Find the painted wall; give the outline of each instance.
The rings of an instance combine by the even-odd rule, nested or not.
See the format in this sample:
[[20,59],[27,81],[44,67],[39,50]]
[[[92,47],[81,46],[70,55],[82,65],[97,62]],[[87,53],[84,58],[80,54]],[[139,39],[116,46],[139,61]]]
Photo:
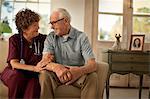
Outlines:
[[82,31],[84,31],[84,14],[85,4],[85,0],[52,0],[51,3],[51,7],[52,5],[51,10],[52,10],[56,8],[64,8],[68,10],[71,15],[72,19],[71,22],[72,26]]

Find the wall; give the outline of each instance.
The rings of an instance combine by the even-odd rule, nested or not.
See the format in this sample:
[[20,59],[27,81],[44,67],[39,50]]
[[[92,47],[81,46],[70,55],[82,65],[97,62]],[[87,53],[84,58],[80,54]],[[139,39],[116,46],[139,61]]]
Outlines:
[[84,12],[85,4],[85,0],[52,0],[51,3],[52,5],[51,10],[52,10],[56,8],[63,8],[67,9],[70,13],[72,18],[71,22],[72,26],[82,31],[84,31]]

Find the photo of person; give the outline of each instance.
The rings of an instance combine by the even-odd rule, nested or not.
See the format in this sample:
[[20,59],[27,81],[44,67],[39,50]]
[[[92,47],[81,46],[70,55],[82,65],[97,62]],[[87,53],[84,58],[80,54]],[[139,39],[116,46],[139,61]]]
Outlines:
[[130,47],[129,50],[134,51],[142,51],[143,50],[144,42],[145,35],[131,35]]
[[135,48],[139,48],[141,45],[141,40],[139,38],[135,38],[133,44],[134,49]]

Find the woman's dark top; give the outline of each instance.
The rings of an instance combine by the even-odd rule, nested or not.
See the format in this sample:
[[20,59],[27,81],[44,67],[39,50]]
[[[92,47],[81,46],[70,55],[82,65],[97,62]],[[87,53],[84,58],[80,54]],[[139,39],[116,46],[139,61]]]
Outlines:
[[[46,36],[47,35],[39,34],[37,37],[33,38],[32,43],[29,43],[23,36],[23,55],[22,55],[26,65],[32,65],[36,66],[38,62],[42,59],[42,52],[44,47],[44,43]],[[21,48],[21,39],[19,34],[14,34],[14,35],[10,37],[9,42],[9,49],[7,61],[9,67],[11,67],[10,60],[15,59],[16,59],[20,60]],[[25,75],[27,77],[37,77],[37,74],[39,74],[31,71],[23,70],[19,70],[22,71]]]

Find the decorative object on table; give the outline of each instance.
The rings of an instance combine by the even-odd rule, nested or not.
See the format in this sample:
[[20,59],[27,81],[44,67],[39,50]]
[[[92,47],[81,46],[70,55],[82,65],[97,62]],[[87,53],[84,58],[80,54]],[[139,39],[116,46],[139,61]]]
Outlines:
[[116,34],[115,36],[116,40],[113,45],[110,49],[111,50],[115,50],[116,51],[121,50],[121,45],[120,41],[121,35],[120,34],[118,35]]
[[4,39],[4,35],[2,34],[7,33],[12,33],[12,30],[9,25],[8,21],[4,21],[0,22],[0,39],[3,40]]
[[145,35],[131,35],[130,45],[129,50],[132,51],[143,51],[144,41]]

